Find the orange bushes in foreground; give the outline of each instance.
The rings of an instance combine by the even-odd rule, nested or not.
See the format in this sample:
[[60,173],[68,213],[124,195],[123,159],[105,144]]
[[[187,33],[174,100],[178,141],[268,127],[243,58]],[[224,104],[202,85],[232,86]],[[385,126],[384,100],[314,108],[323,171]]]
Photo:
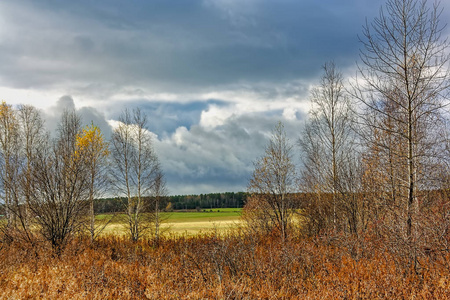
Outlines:
[[445,299],[450,298],[450,256],[447,252],[437,256],[419,257],[420,268],[413,270],[403,263],[404,259],[381,249],[380,244],[360,241],[342,243],[337,239],[300,239],[287,241],[283,246],[277,238],[262,239],[242,234],[221,237],[212,234],[202,236],[165,239],[156,247],[150,240],[132,243],[125,239],[116,237],[102,238],[94,245],[83,239],[75,240],[59,257],[47,248],[32,249],[24,245],[2,244],[0,251],[0,299],[32,299],[36,298],[57,299],[377,299]]

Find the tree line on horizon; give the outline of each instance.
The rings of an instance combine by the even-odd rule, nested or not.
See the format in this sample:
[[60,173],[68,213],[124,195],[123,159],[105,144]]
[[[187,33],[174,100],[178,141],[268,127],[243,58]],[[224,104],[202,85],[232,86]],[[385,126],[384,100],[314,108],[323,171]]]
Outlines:
[[[160,209],[166,212],[169,212],[175,210],[188,210],[209,209],[232,208],[242,208],[246,202],[247,194],[246,192],[226,192],[224,193],[212,193],[193,195],[171,195],[165,196],[160,204]],[[99,213],[111,213],[120,212],[123,208],[123,201],[127,199],[115,198],[101,198],[95,200],[94,204],[96,208],[95,211]]]

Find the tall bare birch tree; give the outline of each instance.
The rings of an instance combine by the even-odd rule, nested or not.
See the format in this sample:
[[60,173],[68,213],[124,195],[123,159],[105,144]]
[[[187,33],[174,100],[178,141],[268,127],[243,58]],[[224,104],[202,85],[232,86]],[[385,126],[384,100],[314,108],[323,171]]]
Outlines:
[[20,105],[17,111],[17,115],[19,123],[20,145],[21,165],[20,172],[21,178],[20,182],[21,194],[21,209],[16,210],[19,218],[23,233],[26,239],[33,242],[32,223],[33,216],[30,212],[31,197],[34,191],[32,189],[32,163],[38,153],[46,144],[46,142],[49,138],[48,134],[45,130],[44,125],[44,121],[39,110],[30,105]]
[[131,239],[136,241],[151,231],[154,219],[152,215],[151,198],[154,187],[159,174],[159,165],[158,160],[153,148],[151,135],[147,128],[147,116],[138,109],[134,109],[132,112],[125,110],[119,120],[119,126],[113,131],[111,146],[111,151],[113,162],[113,183],[116,187],[119,195],[126,198],[126,211],[128,228]]
[[89,225],[88,229],[92,242],[105,227],[107,223],[106,223],[101,226],[95,226],[95,222],[94,201],[95,197],[101,196],[101,192],[104,191],[107,186],[107,178],[106,174],[107,158],[109,154],[108,146],[99,128],[91,124],[90,126],[86,126],[77,134],[76,141],[76,159],[86,165],[87,170],[86,170],[89,182]]
[[154,233],[153,235],[156,243],[158,243],[160,239],[161,235],[161,224],[164,219],[162,218],[161,213],[161,206],[165,204],[168,191],[166,186],[166,182],[165,177],[161,169],[161,166],[158,164],[155,177],[154,182],[152,189],[152,201],[153,209],[152,214],[153,212]]
[[251,195],[245,209],[248,216],[252,222],[250,224],[256,226],[264,226],[264,229],[276,229],[279,233],[284,241],[288,235],[289,230],[292,225],[293,208],[295,207],[295,194],[297,190],[296,174],[295,167],[292,156],[292,145],[289,141],[284,130],[283,124],[280,121],[273,131],[272,136],[266,148],[264,155],[254,163],[255,167],[251,178],[248,185],[248,190]]
[[420,197],[421,191],[438,187],[436,169],[440,162],[445,136],[441,135],[444,122],[443,110],[448,103],[449,73],[448,64],[449,60],[448,41],[440,36],[444,27],[439,21],[442,10],[437,2],[430,4],[426,1],[410,0],[388,0],[377,18],[365,26],[363,32],[361,58],[362,63],[359,67],[359,76],[354,87],[354,94],[364,109],[360,117],[365,129],[361,135],[368,143],[368,152],[375,149],[378,160],[380,185],[376,189],[383,191],[386,204],[392,203],[396,205],[399,212],[394,223],[401,224],[400,230],[408,244],[414,243],[416,238],[415,229],[418,223],[415,218],[419,208],[424,199]]
[[[311,104],[308,121],[302,136],[299,141],[302,150],[303,166],[303,189],[317,199],[326,199],[331,198],[332,225],[335,231],[343,216],[348,222],[351,232],[356,233],[359,219],[359,205],[355,196],[357,184],[357,179],[355,175],[358,158],[354,141],[355,136],[352,130],[352,124],[354,116],[350,101],[344,87],[343,77],[332,61],[323,66],[324,73],[321,79],[320,84],[312,89],[310,98]],[[326,208],[326,201],[322,201],[314,209],[321,209],[325,213],[330,210]],[[315,215],[309,218],[322,218],[326,220],[327,216],[318,216],[317,212],[310,212]]]
[[19,207],[19,199],[20,197],[18,188],[20,160],[19,131],[19,123],[17,118],[17,114],[13,107],[4,102],[0,104],[0,159],[1,194],[5,207],[5,211],[7,219],[7,226],[17,226],[17,214]]

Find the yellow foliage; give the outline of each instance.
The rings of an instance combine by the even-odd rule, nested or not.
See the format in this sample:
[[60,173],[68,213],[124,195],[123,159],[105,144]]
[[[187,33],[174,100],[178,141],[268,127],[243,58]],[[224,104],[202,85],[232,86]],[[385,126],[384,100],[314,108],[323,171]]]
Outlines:
[[12,109],[11,105],[9,105],[4,101],[3,100],[0,106],[0,116],[2,117],[6,115],[10,115],[12,113]]
[[12,105],[7,104],[5,101],[1,101],[3,102],[0,105],[0,119],[5,127],[9,127],[11,125],[9,124],[14,124],[15,119],[14,112]]
[[109,155],[108,146],[107,142],[105,142],[103,135],[98,127],[94,125],[90,125],[85,127],[76,137],[76,148],[75,157],[78,159],[83,159],[94,162]]

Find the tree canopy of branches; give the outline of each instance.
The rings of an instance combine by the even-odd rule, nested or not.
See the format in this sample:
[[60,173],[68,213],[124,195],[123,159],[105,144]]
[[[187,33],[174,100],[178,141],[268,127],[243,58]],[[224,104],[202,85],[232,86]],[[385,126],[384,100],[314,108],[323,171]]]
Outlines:
[[[308,121],[299,142],[302,152],[303,165],[302,178],[302,190],[312,196],[310,205],[304,210],[315,232],[319,231],[332,226],[336,231],[339,221],[344,217],[353,233],[357,233],[361,213],[360,204],[355,196],[358,191],[358,178],[357,174],[359,158],[356,151],[355,136],[352,127],[354,115],[349,96],[345,90],[342,74],[338,71],[333,61],[325,64],[323,68],[324,72],[320,84],[312,89],[310,98],[311,104]],[[332,220],[329,220],[328,216],[332,216]],[[331,199],[330,205],[326,202]]]
[[[89,199],[92,199],[97,190],[98,173],[92,174],[92,163],[98,163],[89,150],[105,147],[96,139],[90,139],[87,144],[87,135],[82,133],[80,117],[75,111],[65,111],[62,115],[56,136],[53,140],[44,128],[44,122],[39,111],[31,105],[21,105],[16,108],[3,102],[0,108],[0,131],[1,158],[0,162],[1,178],[1,196],[7,218],[6,226],[3,231],[10,237],[20,238],[24,241],[34,243],[40,241],[47,241],[57,250],[61,250],[76,233],[84,230]],[[102,135],[96,130],[97,135]]]
[[107,186],[107,176],[106,172],[107,160],[109,154],[108,145],[98,127],[92,124],[82,129],[76,136],[76,159],[86,165],[87,171],[87,175],[89,179],[89,214],[90,222],[89,230],[92,242],[105,226],[95,227],[94,198],[100,196],[100,192],[104,191]]
[[75,233],[82,230],[89,203],[89,179],[86,165],[76,154],[76,137],[81,129],[80,117],[73,111],[64,111],[58,130],[58,137],[47,146],[41,149],[32,160],[31,187],[32,191],[30,199],[30,210],[34,216],[33,220],[39,227],[41,233],[45,240],[50,241],[53,247],[57,249],[62,248]]
[[1,197],[5,210],[7,221],[5,231],[11,236],[12,231],[28,241],[33,241],[33,235],[30,229],[30,222],[31,218],[30,209],[30,202],[32,194],[32,163],[38,151],[42,148],[46,135],[43,128],[43,121],[38,110],[32,106],[28,105],[20,105],[16,110],[14,107],[3,102],[0,107],[0,143],[1,147],[0,151],[1,189]]
[[280,122],[275,128],[263,156],[254,163],[254,171],[248,185],[248,191],[251,195],[244,208],[246,215],[250,222],[250,226],[255,226],[259,229],[269,230],[276,229],[281,236],[283,240],[288,236],[288,232],[292,224],[293,209],[295,205],[295,193],[297,190],[295,166],[292,159],[292,146],[286,136],[283,124]]
[[153,229],[155,217],[153,214],[152,196],[161,194],[164,189],[164,183],[160,164],[153,148],[151,135],[147,128],[147,117],[138,109],[131,111],[125,110],[120,119],[120,123],[113,133],[111,145],[111,152],[114,166],[113,169],[113,181],[119,196],[126,198],[126,207],[127,223],[130,236],[133,241],[136,241]]
[[368,144],[365,160],[371,166],[366,168],[371,178],[376,180],[371,189],[377,192],[377,207],[397,208],[392,218],[399,226],[399,230],[409,243],[415,239],[414,231],[418,224],[414,219],[420,209],[427,201],[424,197],[424,191],[440,187],[439,176],[446,140],[445,133],[445,124],[442,113],[447,104],[450,80],[448,65],[449,60],[448,41],[440,36],[444,27],[440,25],[439,18],[442,11],[437,3],[430,7],[427,1],[407,0],[388,0],[378,17],[364,27],[363,49],[361,53],[362,65],[358,66],[360,77],[354,87],[354,94],[362,106],[361,120],[363,131],[361,135]]
[[[2,232],[11,239],[19,238],[23,241],[34,243],[42,241],[49,242],[55,250],[60,251],[76,234],[88,231],[92,242],[104,228],[105,224],[95,225],[95,200],[112,183],[106,173],[113,173],[114,184],[121,197],[125,196],[127,221],[131,237],[134,242],[151,231],[157,240],[161,234],[160,225],[162,221],[160,211],[166,199],[167,189],[165,179],[151,141],[151,134],[147,129],[147,117],[137,109],[132,112],[125,111],[120,124],[113,135],[110,147],[99,128],[92,124],[83,128],[80,117],[74,110],[63,112],[55,138],[45,131],[40,111],[30,105],[21,105],[16,108],[3,102],[0,106],[0,207],[7,220],[0,222]],[[112,164],[107,160],[111,156]]]
[[1,159],[0,168],[2,191],[2,198],[3,198],[6,210],[5,211],[7,219],[7,226],[16,226],[18,214],[19,201],[19,191],[17,183],[19,179],[20,153],[19,144],[19,129],[20,131],[17,115],[12,106],[3,102],[0,106],[0,141]]

